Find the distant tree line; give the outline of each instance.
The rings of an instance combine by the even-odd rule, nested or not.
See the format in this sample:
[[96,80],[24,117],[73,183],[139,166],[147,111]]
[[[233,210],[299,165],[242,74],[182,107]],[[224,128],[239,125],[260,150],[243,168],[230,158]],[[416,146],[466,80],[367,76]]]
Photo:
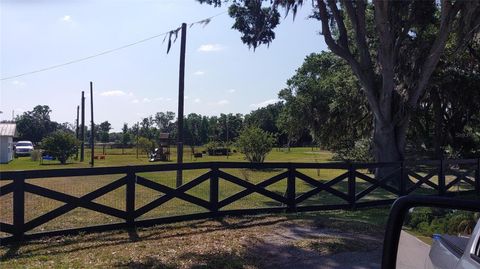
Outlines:
[[[373,117],[360,83],[345,60],[330,52],[308,55],[292,77],[287,80],[287,87],[279,91],[279,102],[255,110],[245,115],[232,113],[215,116],[206,116],[194,113],[188,114],[184,119],[184,134],[185,144],[194,147],[212,142],[227,144],[234,142],[245,127],[257,127],[273,136],[275,145],[285,147],[314,145],[333,151],[337,160],[373,161],[373,136],[374,130]],[[417,108],[410,112],[410,126],[406,135],[406,157],[415,156],[415,158],[468,158],[480,156],[480,74],[480,40],[469,44],[469,49],[457,53],[454,46],[447,46],[447,51],[441,58],[424,95]],[[165,111],[146,117],[136,124],[129,126],[125,123],[121,132],[111,133],[111,123],[105,121],[95,126],[95,141],[100,142],[112,142],[126,146],[136,144],[136,136],[158,143],[159,133],[168,133],[174,142],[177,136],[176,117],[175,112]],[[27,139],[37,143],[48,134],[58,130],[74,133],[76,128],[70,123],[58,123],[50,120],[50,107],[40,105],[16,118],[17,128],[21,139]],[[91,134],[86,126],[86,142]]]

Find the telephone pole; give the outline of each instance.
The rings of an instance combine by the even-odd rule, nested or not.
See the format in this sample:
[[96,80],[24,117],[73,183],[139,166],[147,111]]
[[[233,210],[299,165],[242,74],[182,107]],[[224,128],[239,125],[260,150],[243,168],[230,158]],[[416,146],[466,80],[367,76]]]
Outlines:
[[177,162],[178,166],[176,182],[176,186],[177,188],[182,185],[183,177],[182,171],[183,157],[183,129],[184,107],[184,88],[185,66],[186,38],[186,23],[182,23],[181,32],[181,43],[180,54],[179,77],[179,86],[178,109],[178,115],[177,126],[178,130],[177,147]]
[[[76,138],[78,141],[79,135],[79,107],[77,104],[76,124],[76,127],[75,132]],[[78,147],[76,151],[76,155],[75,159],[78,160],[78,154],[79,156]]]
[[80,155],[80,162],[82,162],[84,161],[85,139],[85,102],[84,91],[82,91],[81,100],[81,122],[80,137],[81,142]]
[[91,109],[91,133],[90,137],[91,153],[91,165],[93,168],[94,164],[94,151],[95,147],[94,142],[94,127],[95,129],[94,122],[94,118],[93,99],[93,82],[90,82],[90,91]]

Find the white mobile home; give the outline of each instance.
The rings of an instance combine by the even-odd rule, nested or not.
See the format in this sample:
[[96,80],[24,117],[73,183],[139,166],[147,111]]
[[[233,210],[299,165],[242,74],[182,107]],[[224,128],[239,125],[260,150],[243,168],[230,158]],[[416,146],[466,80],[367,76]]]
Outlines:
[[13,160],[14,155],[13,138],[16,134],[16,124],[12,123],[0,123],[0,163],[7,163]]

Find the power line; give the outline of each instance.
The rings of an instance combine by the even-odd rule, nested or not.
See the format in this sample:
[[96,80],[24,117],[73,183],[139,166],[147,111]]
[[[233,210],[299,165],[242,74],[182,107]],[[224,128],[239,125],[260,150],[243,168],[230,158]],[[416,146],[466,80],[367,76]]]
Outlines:
[[[19,74],[7,77],[1,78],[0,81],[7,80],[24,76],[42,72],[47,71],[69,65],[77,63],[108,54],[130,47],[146,42],[159,37],[166,37],[169,33],[170,35],[181,28],[176,28],[178,29],[171,30],[140,40],[118,47],[100,52],[92,55],[77,59],[73,60],[60,64],[54,65],[39,69]],[[226,13],[228,13],[225,11],[212,16],[192,23],[189,23],[190,27],[197,24],[207,25],[213,18],[217,17]]]

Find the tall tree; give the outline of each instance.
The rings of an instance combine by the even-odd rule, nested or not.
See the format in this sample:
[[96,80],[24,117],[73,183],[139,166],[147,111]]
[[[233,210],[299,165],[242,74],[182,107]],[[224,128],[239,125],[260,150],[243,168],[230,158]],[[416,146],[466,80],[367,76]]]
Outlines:
[[173,122],[175,118],[175,113],[170,111],[166,111],[168,112],[157,112],[154,117],[154,121],[161,133],[162,132],[166,133],[170,133],[175,129],[175,125]]
[[58,123],[50,121],[50,113],[53,111],[46,105],[37,105],[30,111],[25,112],[21,115],[16,118],[17,130],[21,139],[29,140],[35,143],[39,142],[46,136],[56,130]]
[[[321,21],[321,31],[327,45],[331,51],[347,61],[362,87],[373,116],[373,135],[375,159],[379,161],[396,161],[404,159],[407,132],[412,112],[417,108],[432,74],[444,50],[448,37],[454,32],[460,48],[480,31],[480,1],[444,0],[416,0],[394,1],[375,0],[371,2],[364,0],[313,0],[313,17]],[[274,29],[280,22],[279,7],[292,12],[294,17],[298,8],[303,4],[304,0],[235,0],[230,6],[229,13],[235,20],[233,27],[242,33],[241,41],[254,48],[262,44],[269,44],[275,37]],[[220,6],[226,2],[222,0],[198,0],[199,2]],[[371,16],[373,28],[366,22]],[[376,172],[381,176],[381,170]]]
[[319,54],[311,54],[306,57],[303,64],[287,82],[288,87],[280,91],[279,98],[284,101],[285,108],[281,113],[277,125],[288,134],[289,139],[300,137],[306,127],[318,145],[328,149],[335,151],[354,147],[356,141],[362,138],[371,136],[371,114],[368,109],[365,97],[359,91],[360,85],[345,61],[331,52],[323,52]]
[[104,143],[110,142],[109,141],[109,133],[112,128],[110,123],[107,121],[103,121],[105,122],[100,123],[96,128],[99,138],[100,141]]

